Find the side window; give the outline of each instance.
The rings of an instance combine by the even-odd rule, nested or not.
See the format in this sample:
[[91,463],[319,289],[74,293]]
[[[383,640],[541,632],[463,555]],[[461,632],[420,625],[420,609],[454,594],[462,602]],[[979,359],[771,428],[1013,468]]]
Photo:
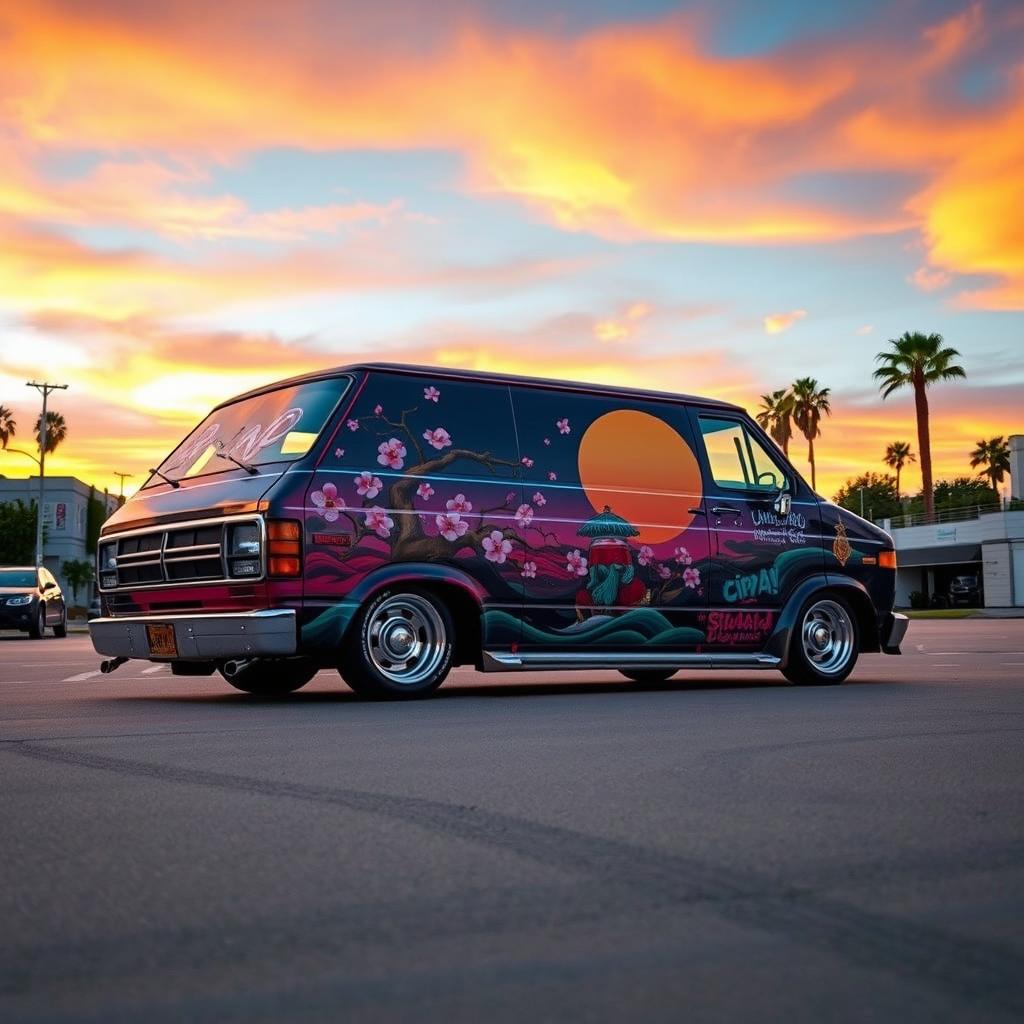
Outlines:
[[415,466],[429,466],[427,476],[455,479],[517,480],[520,466],[508,387],[503,385],[381,373],[374,373],[365,384],[357,403],[335,436],[328,462],[378,477],[402,476]]
[[742,421],[721,417],[701,415],[699,419],[700,429],[711,474],[716,484],[723,488],[738,490],[771,492],[778,491],[785,482],[785,476],[759,440],[748,431]]

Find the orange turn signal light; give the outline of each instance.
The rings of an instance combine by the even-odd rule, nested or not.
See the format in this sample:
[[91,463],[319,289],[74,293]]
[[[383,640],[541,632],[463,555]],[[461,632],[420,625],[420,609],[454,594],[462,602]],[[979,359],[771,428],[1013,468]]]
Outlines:
[[267,524],[268,550],[268,571],[271,576],[286,577],[297,577],[301,575],[301,524],[295,520],[270,520]]
[[895,570],[897,566],[896,550],[880,550],[878,557],[878,563],[879,567]]

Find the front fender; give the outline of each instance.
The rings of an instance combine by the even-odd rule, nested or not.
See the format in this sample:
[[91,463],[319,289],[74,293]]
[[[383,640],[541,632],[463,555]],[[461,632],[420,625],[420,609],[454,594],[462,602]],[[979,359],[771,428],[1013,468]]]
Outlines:
[[[830,590],[846,596],[857,617],[860,627],[860,652],[878,651],[878,624],[869,593],[860,581],[844,575],[831,573],[820,573],[806,578],[793,590],[778,616],[774,629],[765,647],[765,652],[779,658],[783,667],[787,662],[791,639],[802,607],[811,596],[820,591]],[[871,615],[865,616],[864,611],[871,608]]]
[[458,588],[482,608],[486,594],[481,584],[463,571],[453,566],[442,563],[401,562],[386,564],[367,574],[343,599],[323,610],[309,621],[303,624],[300,631],[300,648],[305,649],[335,649],[344,639],[360,607],[382,589],[396,585],[439,584]]

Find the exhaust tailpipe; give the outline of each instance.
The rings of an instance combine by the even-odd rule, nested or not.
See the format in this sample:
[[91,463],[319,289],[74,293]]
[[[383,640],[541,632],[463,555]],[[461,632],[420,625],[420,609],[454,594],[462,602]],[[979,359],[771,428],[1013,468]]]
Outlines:
[[233,659],[226,662],[222,669],[224,676],[229,680],[235,678],[242,673],[251,665],[254,663],[253,659]]
[[103,660],[100,664],[100,671],[104,674],[108,674],[114,671],[129,660],[127,657],[118,656],[111,659]]

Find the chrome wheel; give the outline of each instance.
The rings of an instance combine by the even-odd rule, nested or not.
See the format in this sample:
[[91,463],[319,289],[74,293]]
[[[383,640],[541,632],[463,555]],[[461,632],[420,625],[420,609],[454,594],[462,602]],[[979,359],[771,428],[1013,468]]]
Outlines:
[[444,622],[433,603],[418,594],[402,593],[387,599],[375,609],[366,625],[366,643],[368,656],[374,668],[386,679],[399,686],[415,686],[433,675],[446,657],[448,640]]
[[803,652],[808,662],[819,673],[826,676],[838,675],[846,669],[854,655],[856,635],[854,625],[846,608],[835,601],[825,599],[816,602],[805,613],[801,630],[801,639]]

